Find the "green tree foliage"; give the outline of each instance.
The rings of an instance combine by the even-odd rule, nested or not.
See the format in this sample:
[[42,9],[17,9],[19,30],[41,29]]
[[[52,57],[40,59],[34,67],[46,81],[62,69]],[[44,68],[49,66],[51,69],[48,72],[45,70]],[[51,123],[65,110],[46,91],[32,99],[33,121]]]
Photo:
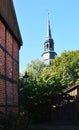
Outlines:
[[33,79],[34,79],[40,75],[41,75],[42,69],[45,67],[44,62],[38,59],[34,60],[32,60],[30,64],[27,64],[26,70],[32,78]]
[[52,68],[55,72],[58,77],[59,75],[61,86],[63,87],[67,87],[71,85],[79,83],[79,51],[77,50],[75,51],[66,51],[62,53],[60,57],[55,57],[57,58],[53,61],[51,67],[52,65]]
[[38,60],[32,61],[27,67],[27,69],[26,69],[31,78],[30,79],[28,84],[24,84],[22,77],[20,81],[21,91],[20,89],[21,96],[20,100],[23,107],[28,110],[29,113],[31,113],[33,119],[39,120],[48,119],[50,118],[50,114],[52,106],[55,102],[56,96],[63,91],[61,90],[65,88],[66,88],[71,85],[79,83],[79,51],[77,50],[75,51],[66,51],[61,54],[61,56],[57,56],[52,62],[50,66],[51,67],[47,67],[43,65],[45,64]]

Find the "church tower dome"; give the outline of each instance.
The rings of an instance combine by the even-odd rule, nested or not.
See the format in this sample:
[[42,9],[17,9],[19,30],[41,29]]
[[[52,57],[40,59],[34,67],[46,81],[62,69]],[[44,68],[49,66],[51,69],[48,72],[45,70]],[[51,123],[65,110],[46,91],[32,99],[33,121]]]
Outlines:
[[54,59],[57,54],[54,50],[54,41],[51,34],[51,30],[49,17],[48,15],[47,24],[47,32],[46,39],[44,43],[44,53],[42,54],[43,60],[45,64],[45,65],[49,66],[51,61]]

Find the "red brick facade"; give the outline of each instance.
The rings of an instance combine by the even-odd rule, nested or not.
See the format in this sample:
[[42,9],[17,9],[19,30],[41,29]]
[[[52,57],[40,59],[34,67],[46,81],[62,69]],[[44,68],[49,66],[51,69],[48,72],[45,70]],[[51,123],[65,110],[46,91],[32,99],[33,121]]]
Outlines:
[[19,67],[19,47],[18,42],[17,42],[12,34],[2,21],[1,19],[0,22],[0,111],[13,111],[17,112],[18,110],[18,83]]

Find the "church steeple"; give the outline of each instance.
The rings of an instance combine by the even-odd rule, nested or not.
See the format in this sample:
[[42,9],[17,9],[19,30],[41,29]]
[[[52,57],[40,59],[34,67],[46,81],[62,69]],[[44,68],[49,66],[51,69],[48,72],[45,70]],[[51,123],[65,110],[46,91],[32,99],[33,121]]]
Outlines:
[[49,16],[48,14],[47,25],[47,34],[46,38],[49,39],[51,38],[51,34],[50,21]]
[[57,54],[56,53],[54,50],[54,41],[51,34],[51,30],[50,23],[49,16],[48,14],[47,25],[47,32],[46,39],[44,43],[44,53],[42,55],[43,59],[45,64],[49,66],[52,59],[53,60]]

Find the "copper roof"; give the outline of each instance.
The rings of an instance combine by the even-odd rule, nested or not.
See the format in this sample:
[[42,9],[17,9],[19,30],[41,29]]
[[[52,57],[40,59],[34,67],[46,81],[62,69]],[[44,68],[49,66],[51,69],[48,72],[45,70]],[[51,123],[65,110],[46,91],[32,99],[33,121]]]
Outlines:
[[13,2],[12,0],[0,0],[0,15],[1,17],[4,21],[7,26],[13,34],[18,42],[19,42],[19,46],[20,45],[22,44],[22,40],[19,28],[16,15],[14,7]]

